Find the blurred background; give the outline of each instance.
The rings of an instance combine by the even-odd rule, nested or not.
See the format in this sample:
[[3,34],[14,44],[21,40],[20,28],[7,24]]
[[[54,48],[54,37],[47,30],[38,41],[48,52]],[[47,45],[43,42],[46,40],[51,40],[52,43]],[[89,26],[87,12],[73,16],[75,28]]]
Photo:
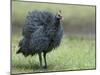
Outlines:
[[38,10],[46,10],[51,12],[56,13],[60,10],[62,11],[62,13],[64,20],[62,22],[64,30],[65,35],[70,36],[82,36],[94,38],[95,36],[95,15],[96,17],[95,12],[95,6],[89,6],[79,5],[61,4],[57,4],[51,3],[53,4],[47,3],[39,3],[33,2],[35,3],[31,2],[23,2],[13,1],[12,4],[12,32],[13,34],[17,34],[20,35],[22,31],[22,28],[25,23],[25,20],[27,15],[29,11]]
[[[63,4],[47,3],[31,2],[19,1],[14,0],[13,2],[12,0],[12,14],[11,12],[12,20],[12,26],[11,24],[12,30],[12,74],[25,73],[39,72],[56,71],[74,70],[80,70],[95,69],[96,67],[96,57],[95,38],[96,20],[96,8],[95,6],[79,5]],[[26,58],[21,54],[16,54],[17,49],[18,51],[18,46],[19,42],[22,38],[22,30],[25,23],[26,17],[28,13],[29,12],[34,10],[44,10],[56,13],[60,10],[62,11],[62,15],[64,19],[63,19],[62,23],[64,30],[64,36],[63,38],[60,46],[51,52],[47,55],[48,68],[47,70],[43,70],[39,68],[39,65],[38,56],[34,56],[32,57],[30,56]]]

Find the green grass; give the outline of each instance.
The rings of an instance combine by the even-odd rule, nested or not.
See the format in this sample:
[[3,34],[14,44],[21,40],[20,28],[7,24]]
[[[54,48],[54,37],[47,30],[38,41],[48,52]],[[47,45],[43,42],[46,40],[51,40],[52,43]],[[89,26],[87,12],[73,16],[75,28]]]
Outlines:
[[[18,44],[20,40],[20,39],[23,38],[18,35],[21,34],[22,27],[25,23],[25,19],[29,11],[35,10],[48,10],[48,11],[56,13],[59,10],[63,11],[62,12],[62,16],[64,17],[63,24],[65,34],[67,34],[68,31],[65,31],[69,29],[69,33],[72,35],[74,34],[75,35],[79,33],[80,32],[87,34],[89,30],[91,32],[88,36],[92,35],[92,30],[96,30],[95,29],[95,6],[83,6],[75,5],[59,4],[41,3],[32,2],[28,2],[12,1],[12,27],[13,31],[11,32],[15,32],[13,36],[12,37],[12,72],[13,74],[17,73],[21,73],[38,72],[52,71],[71,70],[88,69],[95,69],[95,59],[95,39],[80,37],[79,36],[77,37],[73,36],[74,37],[64,37],[61,44],[58,48],[47,54],[48,69],[47,70],[39,69],[39,60],[37,55],[36,55],[32,57],[30,56],[26,58],[21,54],[18,54],[17,56],[16,52],[18,49]],[[76,34],[70,32],[74,32],[77,30]],[[76,30],[75,28],[76,26]],[[83,35],[82,33],[81,35]],[[93,26],[93,29],[92,28]]]
[[12,72],[13,74],[18,73],[22,73],[37,72],[43,72],[52,71],[71,70],[87,69],[95,69],[95,45],[95,41],[94,39],[90,39],[79,37],[64,37],[61,44],[58,48],[47,54],[47,58],[48,68],[47,70],[40,69],[39,66],[39,62],[38,57],[37,55],[33,56],[34,57],[28,56],[26,59],[22,54],[18,54],[17,56],[16,52],[18,49],[18,43],[21,38],[22,37],[16,36],[13,35],[12,40]]

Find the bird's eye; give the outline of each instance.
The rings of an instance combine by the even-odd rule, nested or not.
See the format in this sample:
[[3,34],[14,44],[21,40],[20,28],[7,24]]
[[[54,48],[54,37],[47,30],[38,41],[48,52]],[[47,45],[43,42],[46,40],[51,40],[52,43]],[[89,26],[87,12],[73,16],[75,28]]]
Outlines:
[[61,15],[57,15],[56,17],[58,20],[62,19],[62,16]]

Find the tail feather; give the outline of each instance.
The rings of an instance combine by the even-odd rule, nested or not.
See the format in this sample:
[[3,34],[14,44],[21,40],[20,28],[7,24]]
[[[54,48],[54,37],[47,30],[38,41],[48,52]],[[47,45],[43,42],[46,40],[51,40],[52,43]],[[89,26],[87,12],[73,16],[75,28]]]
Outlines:
[[21,48],[15,53],[17,54],[21,53]]

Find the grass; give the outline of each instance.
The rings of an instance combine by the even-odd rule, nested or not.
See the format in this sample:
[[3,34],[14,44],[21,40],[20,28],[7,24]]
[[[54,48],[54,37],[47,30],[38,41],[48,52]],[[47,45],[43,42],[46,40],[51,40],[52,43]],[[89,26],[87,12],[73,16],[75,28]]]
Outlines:
[[18,43],[21,38],[22,37],[16,36],[13,35],[12,40],[12,73],[14,74],[19,73],[23,73],[38,72],[42,72],[55,71],[70,70],[91,69],[95,69],[96,67],[95,62],[96,64],[95,59],[95,41],[94,39],[90,39],[79,37],[67,37],[69,38],[64,37],[60,46],[61,47],[59,47],[51,52],[47,54],[48,69],[47,70],[39,69],[39,62],[38,57],[37,55],[33,56],[34,57],[29,56],[26,58],[21,54],[17,55],[16,52],[18,49]]
[[[63,11],[62,12],[62,16],[64,17],[63,26],[65,31],[63,32],[68,35],[66,32],[68,32],[73,35],[74,34],[74,35],[79,34],[79,32],[83,33],[87,34],[85,33],[91,34],[87,36],[89,36],[93,34],[91,33],[95,34],[95,6],[84,6],[74,5],[58,4],[40,3],[32,2],[28,2],[12,1],[12,27],[13,31],[12,42],[12,72],[13,74],[20,73],[40,72],[56,71],[67,70],[65,71],[72,70],[94,69],[96,68],[95,61],[95,39],[81,37],[77,36],[78,37],[72,36],[74,37],[67,36],[69,37],[64,37],[61,44],[58,48],[47,54],[48,69],[46,70],[40,69],[39,66],[39,60],[37,55],[36,55],[32,57],[30,56],[26,58],[21,54],[18,54],[17,56],[16,52],[18,49],[18,44],[20,40],[20,39],[23,38],[18,35],[21,34],[20,29],[21,31],[23,24],[24,26],[26,16],[28,12],[36,9],[37,10],[46,10],[51,11],[56,13],[59,10]],[[77,31],[76,34],[70,32],[73,32],[74,32]],[[90,31],[90,33],[87,32]],[[93,32],[91,31],[94,30]],[[83,35],[82,33],[81,35]],[[69,31],[66,31],[67,30]]]

